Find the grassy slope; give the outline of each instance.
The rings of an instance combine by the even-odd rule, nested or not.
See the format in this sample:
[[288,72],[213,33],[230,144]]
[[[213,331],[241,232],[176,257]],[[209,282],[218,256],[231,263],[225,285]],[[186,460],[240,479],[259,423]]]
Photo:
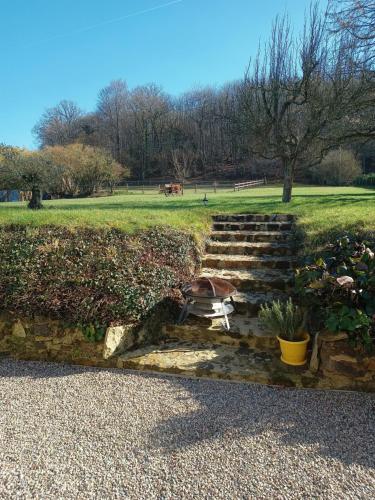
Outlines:
[[221,190],[216,193],[208,193],[209,204],[206,208],[202,206],[203,193],[187,193],[182,197],[170,197],[148,192],[144,194],[137,193],[121,194],[110,197],[68,200],[57,200],[45,202],[45,209],[34,213],[27,209],[24,203],[0,203],[0,224],[18,223],[39,225],[46,224],[108,226],[116,227],[131,232],[137,229],[166,223],[177,228],[186,229],[198,234],[206,233],[210,224],[210,215],[216,213],[265,213],[286,212],[298,215],[301,228],[307,233],[307,243],[314,247],[336,234],[346,231],[363,234],[375,234],[375,190],[351,187],[329,187],[299,186],[294,189],[293,201],[287,205],[280,202],[281,186],[269,186],[234,193],[228,190]]

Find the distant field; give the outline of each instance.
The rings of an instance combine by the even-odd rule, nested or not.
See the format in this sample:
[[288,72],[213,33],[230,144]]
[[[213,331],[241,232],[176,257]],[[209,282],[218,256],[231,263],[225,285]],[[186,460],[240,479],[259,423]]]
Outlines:
[[282,186],[269,186],[236,192],[226,189],[207,193],[208,207],[202,205],[203,192],[190,190],[181,197],[166,197],[153,191],[121,193],[106,197],[83,199],[46,201],[44,210],[33,212],[27,209],[25,203],[0,203],[0,224],[16,223],[37,225],[54,224],[73,226],[99,226],[116,227],[128,232],[156,225],[168,225],[190,231],[202,237],[208,230],[210,223],[210,216],[215,213],[265,213],[286,212],[296,214],[299,218],[299,222],[307,237],[307,244],[314,247],[337,234],[347,231],[367,235],[375,235],[375,190],[352,187],[331,187],[297,186],[294,190],[293,201],[287,205],[280,202]]

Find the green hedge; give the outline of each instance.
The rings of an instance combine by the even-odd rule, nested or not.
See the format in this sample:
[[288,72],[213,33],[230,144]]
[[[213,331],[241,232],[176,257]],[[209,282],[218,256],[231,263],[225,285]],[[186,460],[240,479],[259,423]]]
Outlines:
[[181,283],[191,278],[195,271],[199,257],[195,242],[190,235],[167,228],[155,228],[132,235],[128,235],[118,230],[70,229],[52,226],[35,228],[28,226],[8,226],[0,228],[0,309],[26,315],[40,315],[60,318],[73,323],[88,324],[92,323],[104,325],[138,321],[146,317],[164,299],[173,296]]
[[374,186],[375,188],[375,173],[371,173],[369,174],[364,174],[360,176],[355,179],[354,184],[358,186]]

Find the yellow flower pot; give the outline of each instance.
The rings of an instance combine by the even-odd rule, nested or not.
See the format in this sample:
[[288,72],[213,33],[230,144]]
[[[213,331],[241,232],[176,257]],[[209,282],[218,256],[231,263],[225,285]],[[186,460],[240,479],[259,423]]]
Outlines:
[[285,363],[289,365],[296,366],[304,365],[307,360],[306,354],[307,350],[307,345],[310,339],[309,333],[304,333],[304,340],[300,341],[288,341],[279,337],[277,337],[279,341],[281,350],[281,360]]

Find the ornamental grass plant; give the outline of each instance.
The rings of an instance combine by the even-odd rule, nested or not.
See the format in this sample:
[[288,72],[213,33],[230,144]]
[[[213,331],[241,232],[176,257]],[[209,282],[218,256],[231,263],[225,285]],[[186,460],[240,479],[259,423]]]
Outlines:
[[290,297],[285,303],[278,300],[274,301],[269,304],[261,305],[259,316],[260,322],[263,327],[277,336],[285,340],[293,342],[303,340],[303,331],[304,315],[300,307],[294,305]]

